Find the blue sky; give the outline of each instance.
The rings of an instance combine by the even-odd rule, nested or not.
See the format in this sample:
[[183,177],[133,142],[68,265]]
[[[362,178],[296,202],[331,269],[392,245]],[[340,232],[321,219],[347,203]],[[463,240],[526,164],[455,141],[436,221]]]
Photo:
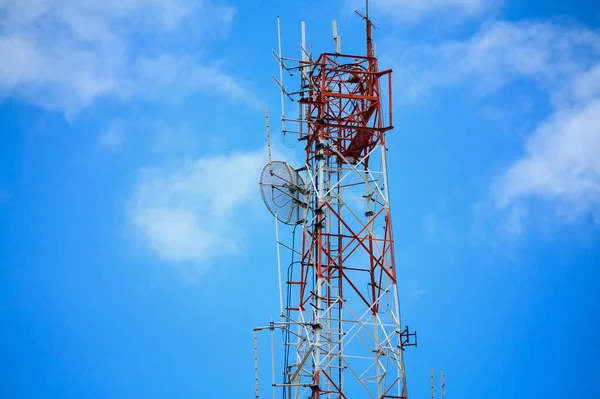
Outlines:
[[[363,26],[352,11],[363,6],[361,1],[242,2],[170,0],[92,0],[85,2],[34,0],[0,1],[0,398],[248,398],[253,396],[252,328],[278,315],[273,219],[262,206],[256,181],[265,158],[264,107],[278,120],[279,93],[270,76],[278,71],[270,51],[277,46],[276,15],[281,15],[284,54],[299,56],[300,21],[305,19],[314,54],[334,50],[330,20],[337,19],[344,52],[363,52]],[[411,398],[429,397],[429,368],[445,369],[447,398],[532,398],[595,397],[596,390],[600,301],[596,295],[600,271],[600,7],[590,1],[372,0],[372,14],[381,68],[394,68],[394,130],[389,136],[389,175],[403,322],[419,332],[419,348],[406,351],[408,385]],[[301,159],[298,150],[288,149],[274,127],[274,145],[280,157]]]

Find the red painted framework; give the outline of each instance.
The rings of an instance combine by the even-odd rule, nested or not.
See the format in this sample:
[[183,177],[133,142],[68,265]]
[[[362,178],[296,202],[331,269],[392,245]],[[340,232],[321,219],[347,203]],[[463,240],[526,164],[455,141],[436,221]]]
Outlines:
[[[309,92],[299,103],[306,105],[306,117],[308,130],[306,140],[306,164],[309,169],[321,162],[330,170],[351,165],[362,171],[369,170],[369,155],[378,145],[386,152],[385,133],[392,128],[392,97],[391,70],[379,71],[377,58],[373,54],[371,39],[371,23],[367,19],[367,57],[324,52],[317,60],[310,63]],[[323,289],[321,301],[325,306],[342,307],[343,303],[336,298],[329,287],[337,287],[340,298],[355,294],[375,316],[380,312],[378,300],[381,294],[384,279],[396,283],[391,217],[388,205],[369,215],[365,213],[363,224],[358,230],[352,223],[347,222],[336,206],[323,198],[315,205],[318,210],[313,225],[305,225],[302,234],[302,254],[299,279],[287,283],[298,288],[299,296],[295,305],[290,304],[288,311],[303,312],[315,298],[316,293],[309,288],[314,277],[321,279]],[[311,397],[345,398],[343,388],[324,370],[318,370],[314,377],[315,386]],[[380,398],[406,399],[406,381],[403,375],[387,386]],[[360,270],[346,266],[346,259],[360,251],[368,256],[368,267]],[[387,123],[384,124],[384,113],[380,88],[382,79],[387,83]],[[369,282],[368,287],[357,284],[354,277],[356,272],[367,273]],[[324,228],[326,214],[330,215],[329,225],[341,227],[337,232],[326,232]],[[372,226],[383,226],[384,232],[383,237],[377,238],[369,231]],[[326,378],[335,389],[331,391],[321,390],[318,383]],[[401,396],[393,396],[388,393],[395,390],[400,385]]]

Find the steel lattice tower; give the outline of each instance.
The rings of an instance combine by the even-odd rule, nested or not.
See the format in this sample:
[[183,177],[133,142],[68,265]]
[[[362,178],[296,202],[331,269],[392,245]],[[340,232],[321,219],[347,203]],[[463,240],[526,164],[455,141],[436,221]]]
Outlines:
[[[368,17],[361,14],[366,23],[366,56],[340,54],[336,25],[333,32],[338,46],[336,53],[323,53],[315,61],[305,49],[303,25],[302,59],[295,61],[276,56],[282,69],[300,76],[300,88],[292,93],[284,89],[283,80],[278,81],[284,95],[298,103],[299,118],[282,117],[284,134],[294,134],[305,150],[305,165],[297,170],[305,178],[283,178],[282,188],[295,187],[287,195],[298,215],[297,220],[288,217],[285,222],[298,222],[291,245],[278,241],[278,246],[289,250],[292,259],[280,284],[282,319],[254,332],[266,329],[282,331],[281,378],[274,378],[273,398],[407,398],[403,353],[405,346],[416,345],[416,334],[401,326],[388,185],[386,135],[392,128],[391,70],[379,70],[371,38],[372,24]],[[273,179],[275,168],[270,160],[263,172],[263,178]],[[285,129],[285,121],[299,127],[295,130]]]

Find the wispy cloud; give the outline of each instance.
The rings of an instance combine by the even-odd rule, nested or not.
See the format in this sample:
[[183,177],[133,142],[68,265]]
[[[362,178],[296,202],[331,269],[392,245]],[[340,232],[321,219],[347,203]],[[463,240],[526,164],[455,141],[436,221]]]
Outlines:
[[[183,47],[190,41],[181,38],[193,38],[195,43],[202,43],[212,31],[225,31],[233,19],[234,8],[212,1],[166,0],[92,0],[83,2],[39,0],[20,0],[0,2],[0,52],[4,57],[0,67],[0,97],[15,96],[30,103],[50,109],[59,109],[70,115],[100,98],[107,97],[125,100],[137,95],[148,97],[155,96],[169,82],[192,82],[184,89],[183,83],[171,90],[182,89],[178,95],[183,97],[203,89],[217,90],[234,98],[243,98],[244,88],[237,80],[216,66],[189,54],[198,54],[198,49],[191,50]],[[151,40],[153,46],[144,46]]]
[[507,231],[517,235],[523,230],[521,224],[527,214],[526,200],[539,199],[551,201],[557,214],[568,220],[592,213],[600,220],[600,149],[600,33],[594,30],[570,24],[531,22],[494,22],[486,25],[475,35],[464,41],[447,41],[435,45],[412,48],[400,55],[399,66],[407,65],[412,72],[402,74],[412,99],[423,98],[435,90],[460,87],[471,91],[477,98],[489,96],[510,85],[521,82],[534,83],[541,95],[547,97],[553,109],[551,113],[530,135],[523,156],[508,165],[492,184],[491,197],[496,207],[507,211]]
[[494,198],[498,206],[511,209],[518,205],[520,201],[536,197],[552,201],[556,211],[564,220],[573,220],[582,215],[591,213],[600,225],[600,98],[575,107],[559,110],[536,130],[528,141],[524,156],[513,163],[495,182],[492,189]]
[[238,248],[241,240],[240,231],[236,226],[237,221],[257,200],[257,181],[260,169],[265,161],[265,150],[251,152],[240,152],[197,159],[178,166],[166,165],[140,170],[129,209],[130,221],[141,239],[161,260],[173,264],[191,278],[195,278],[207,270],[213,260],[217,257],[235,252]]
[[[387,16],[398,22],[405,23],[413,23],[444,15],[446,20],[457,20],[478,15],[502,3],[500,0],[377,0],[369,2],[372,10]],[[365,4],[365,0],[348,0],[349,5],[356,9],[364,9]]]
[[435,240],[438,233],[438,221],[436,217],[432,213],[428,213],[423,217],[422,221],[423,227],[426,233],[428,239],[431,241]]
[[575,26],[566,26],[549,23],[527,22],[514,23],[497,21],[485,25],[471,37],[462,41],[445,41],[435,44],[409,47],[398,53],[390,54],[397,66],[397,70],[410,99],[426,98],[434,90],[449,87],[463,86],[480,96],[489,95],[516,81],[523,80],[533,81],[543,91],[553,96],[558,100],[571,89],[574,81],[593,67],[600,50],[600,34],[593,30]]
[[120,149],[123,145],[126,140],[127,135],[126,130],[125,122],[120,118],[116,118],[111,121],[109,125],[105,130],[101,132],[98,138],[98,142],[101,146],[106,148],[112,151],[116,151]]
[[429,212],[422,217],[422,227],[428,242],[432,244],[440,245],[446,248],[453,247],[456,243],[455,235],[450,226],[433,213]]
[[168,99],[175,100],[188,97],[201,90],[216,92],[232,99],[242,100],[253,106],[260,107],[260,102],[254,94],[246,90],[242,82],[225,73],[216,65],[202,65],[197,63],[192,56],[184,54],[177,55],[171,54],[163,54],[156,57],[140,57],[134,66],[139,82],[153,82],[148,85],[139,85],[134,81],[135,89],[131,91],[146,98],[159,99]]

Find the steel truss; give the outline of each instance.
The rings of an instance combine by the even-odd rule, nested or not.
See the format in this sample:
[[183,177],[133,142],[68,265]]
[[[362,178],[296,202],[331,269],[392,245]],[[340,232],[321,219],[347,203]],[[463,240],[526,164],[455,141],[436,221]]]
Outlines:
[[295,132],[299,141],[305,144],[305,170],[306,195],[309,199],[299,238],[300,249],[296,250],[294,245],[280,244],[292,251],[297,260],[289,266],[285,280],[286,298],[281,321],[260,329],[279,330],[283,332],[284,365],[280,382],[274,381],[283,398],[382,398],[405,399],[407,395],[403,355],[404,347],[416,344],[416,335],[401,327],[387,175],[386,132],[392,129],[391,70],[380,71],[371,44],[371,22],[367,19],[367,56],[359,56],[325,52],[313,61],[303,48],[303,59],[289,67],[290,61],[277,56],[283,69],[300,74],[301,90],[288,94],[281,81],[282,96],[289,96],[299,104],[298,128]]

